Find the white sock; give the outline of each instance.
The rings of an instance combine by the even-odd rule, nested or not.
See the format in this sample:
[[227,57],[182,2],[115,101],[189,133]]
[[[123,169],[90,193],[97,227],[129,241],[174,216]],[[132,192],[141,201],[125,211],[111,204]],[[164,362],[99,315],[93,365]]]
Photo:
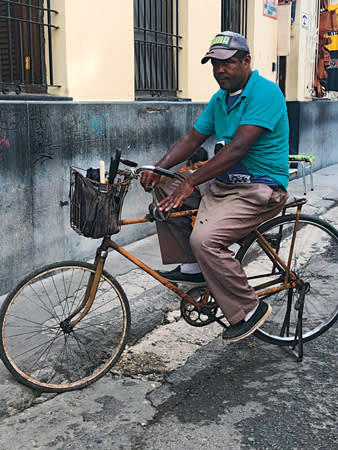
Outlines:
[[181,273],[192,274],[202,273],[201,272],[201,270],[197,262],[195,263],[184,263],[180,265]]
[[256,307],[245,316],[244,321],[247,322],[253,315],[257,309],[259,305],[259,303]]

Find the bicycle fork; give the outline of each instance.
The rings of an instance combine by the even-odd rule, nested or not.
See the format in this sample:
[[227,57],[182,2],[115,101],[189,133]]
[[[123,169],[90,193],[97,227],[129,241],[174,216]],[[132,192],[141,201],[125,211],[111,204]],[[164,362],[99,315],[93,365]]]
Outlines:
[[[95,273],[91,273],[89,277],[87,286],[85,294],[83,299],[81,303],[66,319],[62,321],[60,325],[63,331],[70,333],[77,324],[87,315],[91,308],[93,304],[98,288],[104,265],[106,259],[108,254],[107,248],[102,246],[97,249],[95,260],[94,263],[96,269]],[[71,320],[79,314],[79,316],[73,321]]]

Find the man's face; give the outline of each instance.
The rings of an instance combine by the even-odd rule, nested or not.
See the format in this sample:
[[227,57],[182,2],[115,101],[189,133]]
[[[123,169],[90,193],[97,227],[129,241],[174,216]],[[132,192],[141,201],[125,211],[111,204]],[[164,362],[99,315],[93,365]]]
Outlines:
[[213,59],[212,57],[211,61],[213,68],[213,74],[221,89],[225,90],[229,90],[230,92],[234,92],[244,87],[249,76],[251,72],[250,67],[250,56],[246,55],[241,62],[235,55],[225,60]]

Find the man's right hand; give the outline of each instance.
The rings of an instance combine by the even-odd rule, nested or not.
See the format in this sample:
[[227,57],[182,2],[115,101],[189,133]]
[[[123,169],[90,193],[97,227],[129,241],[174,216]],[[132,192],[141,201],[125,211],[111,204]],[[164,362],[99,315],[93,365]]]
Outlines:
[[153,188],[159,183],[161,176],[151,171],[144,171],[142,173],[140,182],[146,192],[148,192],[150,184]]

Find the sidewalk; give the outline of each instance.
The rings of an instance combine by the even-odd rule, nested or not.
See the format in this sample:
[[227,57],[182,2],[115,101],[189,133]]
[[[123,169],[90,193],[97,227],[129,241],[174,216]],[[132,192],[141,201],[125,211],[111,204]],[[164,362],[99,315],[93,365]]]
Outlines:
[[314,182],[314,190],[310,191],[310,176],[306,175],[307,189],[307,195],[304,196],[304,191],[302,178],[297,179],[290,182],[289,189],[290,196],[295,195],[299,197],[305,197],[307,201],[303,208],[303,212],[321,216],[329,209],[333,207],[338,201],[338,164],[318,170],[313,174]]

